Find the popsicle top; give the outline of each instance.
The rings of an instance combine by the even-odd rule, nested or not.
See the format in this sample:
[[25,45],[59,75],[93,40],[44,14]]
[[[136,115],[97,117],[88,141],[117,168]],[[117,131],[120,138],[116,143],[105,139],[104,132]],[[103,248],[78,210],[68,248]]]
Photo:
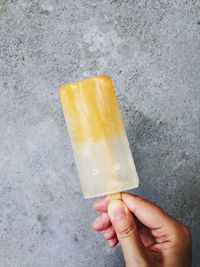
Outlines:
[[113,84],[111,78],[107,76],[97,76],[92,78],[64,85],[59,87],[59,91],[60,99],[65,117],[67,122],[70,134],[73,141],[78,145],[84,144],[89,141],[98,141],[104,138],[111,138],[123,134],[123,125],[122,120],[117,101]]

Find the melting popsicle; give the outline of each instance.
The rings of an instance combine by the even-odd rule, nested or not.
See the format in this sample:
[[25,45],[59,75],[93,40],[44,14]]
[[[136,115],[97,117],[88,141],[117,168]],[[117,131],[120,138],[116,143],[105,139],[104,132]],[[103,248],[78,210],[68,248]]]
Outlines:
[[127,190],[138,186],[139,181],[131,152],[118,105],[111,77],[105,76],[97,76],[92,78],[64,85],[59,88],[59,95],[71,140],[82,189],[85,198],[89,198],[111,194]]

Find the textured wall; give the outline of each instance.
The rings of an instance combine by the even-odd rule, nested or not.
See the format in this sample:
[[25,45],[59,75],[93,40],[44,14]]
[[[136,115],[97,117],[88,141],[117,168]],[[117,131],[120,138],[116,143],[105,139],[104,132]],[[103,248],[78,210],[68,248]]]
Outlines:
[[96,216],[91,209],[92,200],[83,200],[65,124],[58,97],[57,87],[62,84],[98,74],[107,74],[113,77],[128,136],[140,178],[140,187],[135,192],[159,204],[170,213],[189,225],[193,233],[194,267],[200,267],[200,119],[200,1],[175,0],[171,1],[159,0],[75,0],[0,0],[0,267],[99,267],[106,266],[113,267],[124,266],[120,248],[109,249],[101,234],[94,234],[89,225]]

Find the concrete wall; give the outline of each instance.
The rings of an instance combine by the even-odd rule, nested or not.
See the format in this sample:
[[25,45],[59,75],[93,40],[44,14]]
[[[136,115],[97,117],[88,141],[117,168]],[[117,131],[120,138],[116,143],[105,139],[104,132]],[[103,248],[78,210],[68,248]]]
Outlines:
[[183,0],[170,1],[160,0],[82,0],[35,0],[31,1],[19,0],[0,0],[0,267],[82,267],[123,266],[123,260],[120,248],[109,249],[101,234],[95,234],[89,226],[96,216],[91,209],[92,200],[83,200],[65,123],[58,97],[57,87],[61,84],[100,74],[106,74],[113,77],[128,136],[140,178],[140,188],[134,192],[157,203],[174,216],[190,226],[193,234],[193,249],[194,267],[200,266],[200,124],[199,116],[200,112],[200,3],[196,0],[187,1]]

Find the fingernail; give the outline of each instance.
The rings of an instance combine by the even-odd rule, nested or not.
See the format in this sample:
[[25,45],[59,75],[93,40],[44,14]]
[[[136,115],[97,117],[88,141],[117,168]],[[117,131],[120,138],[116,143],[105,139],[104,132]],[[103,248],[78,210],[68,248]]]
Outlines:
[[98,217],[97,218],[94,222],[93,225],[97,225],[99,223],[100,219],[100,217],[101,215]]
[[111,218],[111,219],[116,220],[118,220],[122,218],[125,214],[125,207],[123,203],[121,202],[123,201],[118,200],[114,200],[112,201],[111,201],[108,207],[108,213]]

